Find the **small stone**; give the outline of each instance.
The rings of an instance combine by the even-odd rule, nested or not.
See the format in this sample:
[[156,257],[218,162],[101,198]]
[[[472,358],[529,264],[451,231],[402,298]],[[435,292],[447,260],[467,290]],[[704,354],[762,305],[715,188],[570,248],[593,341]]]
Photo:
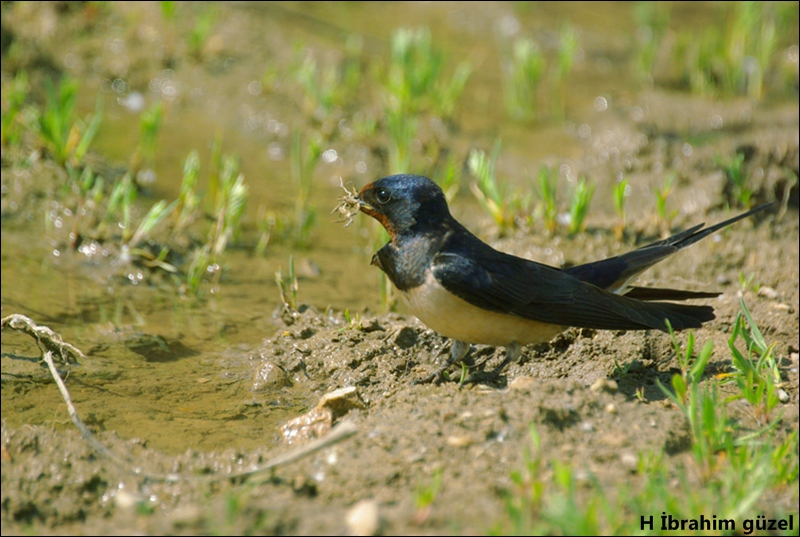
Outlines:
[[633,453],[629,451],[625,451],[621,453],[620,458],[621,463],[632,472],[635,472],[638,468],[638,457]]
[[617,411],[617,407],[614,403],[610,403],[605,407],[605,411],[610,414],[616,414],[618,410]]
[[338,389],[323,396],[317,406],[328,408],[332,411],[334,420],[342,416],[352,409],[362,409],[367,407],[362,400],[355,386],[353,386]]
[[767,286],[761,286],[758,291],[758,295],[764,297],[768,299],[773,300],[777,299],[779,295],[775,289],[771,287]]
[[584,432],[590,432],[594,431],[594,426],[592,422],[588,421],[584,421],[580,423],[580,429]]
[[538,382],[536,378],[529,376],[520,376],[513,379],[509,384],[509,388],[515,390],[523,391],[527,391],[536,386]]
[[474,442],[472,438],[466,435],[459,436],[449,436],[446,441],[449,446],[456,447],[467,447],[473,444]]
[[597,393],[604,391],[608,393],[615,393],[619,390],[616,381],[608,379],[603,378],[599,378],[590,386],[590,390]]
[[255,392],[259,392],[279,388],[288,387],[292,385],[291,381],[286,373],[281,367],[270,361],[264,361],[255,372],[253,382],[250,389]]
[[725,274],[719,274],[716,279],[716,283],[720,285],[726,285],[730,284],[731,280],[729,276]]
[[367,500],[362,500],[358,502],[347,512],[346,519],[346,524],[349,530],[350,534],[358,536],[371,536],[377,534],[380,524],[379,510],[377,501],[371,499]]
[[305,414],[290,420],[281,426],[281,432],[286,443],[290,445],[296,442],[321,437],[331,429],[335,420],[343,416],[350,410],[356,408],[361,409],[365,407],[356,388],[351,386],[339,389],[324,395],[320,400],[316,407]]
[[788,393],[784,390],[779,388],[778,393],[778,397],[780,401],[781,402],[785,404],[789,402],[790,401],[790,397]]

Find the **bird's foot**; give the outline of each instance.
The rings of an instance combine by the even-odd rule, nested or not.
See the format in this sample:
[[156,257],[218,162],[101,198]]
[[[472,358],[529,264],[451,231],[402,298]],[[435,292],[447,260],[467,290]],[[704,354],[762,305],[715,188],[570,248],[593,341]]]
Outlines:
[[499,382],[500,375],[509,363],[517,361],[521,354],[521,347],[516,343],[512,343],[506,347],[506,355],[503,361],[497,367],[490,371],[477,371],[471,374],[460,383],[459,388],[469,384],[476,384],[480,383],[491,384],[495,384]]
[[451,349],[450,356],[446,363],[424,378],[413,380],[411,385],[426,384],[433,382],[437,384],[441,383],[444,379],[446,370],[453,364],[462,360],[466,355],[470,348],[470,344],[460,341],[454,340]]

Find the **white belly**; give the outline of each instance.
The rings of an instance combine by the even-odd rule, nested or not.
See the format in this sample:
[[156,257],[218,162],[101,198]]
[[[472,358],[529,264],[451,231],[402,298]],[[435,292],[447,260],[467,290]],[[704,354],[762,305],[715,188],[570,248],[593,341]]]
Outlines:
[[495,346],[506,346],[512,343],[524,344],[546,342],[565,329],[561,326],[538,322],[511,315],[487,311],[472,305],[449,292],[437,282],[432,273],[428,271],[425,283],[407,292],[401,293],[413,314],[429,327],[444,336],[468,343],[483,344]]

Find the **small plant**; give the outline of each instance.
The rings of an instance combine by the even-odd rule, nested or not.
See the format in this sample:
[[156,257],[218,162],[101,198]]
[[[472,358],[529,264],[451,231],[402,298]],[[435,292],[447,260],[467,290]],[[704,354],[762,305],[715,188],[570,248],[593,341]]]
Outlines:
[[653,85],[653,73],[656,58],[670,24],[670,8],[666,3],[648,2],[639,2],[634,5],[633,12],[637,24],[636,41],[635,70],[640,81],[646,85]]
[[501,145],[499,138],[494,146],[491,156],[487,158],[486,154],[482,151],[472,150],[468,159],[468,166],[475,179],[470,186],[471,191],[484,209],[493,219],[498,226],[501,234],[507,234],[516,224],[516,218],[525,212],[528,202],[507,192],[505,184],[497,179],[495,169]]
[[545,59],[533,40],[521,38],[514,41],[510,55],[503,63],[503,77],[504,99],[506,111],[510,118],[520,121],[527,121],[536,118],[536,96],[539,85],[543,77],[545,68]]
[[313,182],[313,169],[319,161],[322,151],[322,139],[316,132],[304,145],[299,129],[294,129],[292,136],[290,154],[292,179],[297,188],[295,203],[295,216],[293,228],[293,240],[296,246],[307,247],[310,243],[311,231],[316,220],[317,210],[310,204],[311,190]]
[[729,190],[739,205],[746,208],[750,208],[751,204],[751,199],[754,192],[748,181],[748,177],[744,170],[744,161],[745,157],[744,153],[737,153],[727,161],[720,158],[715,159],[718,167],[724,170],[728,182]]
[[722,95],[746,95],[755,99],[762,99],[765,93],[765,82],[774,81],[777,91],[794,91],[781,83],[786,83],[780,75],[781,63],[778,59],[779,46],[796,42],[797,7],[788,3],[784,6],[759,2],[739,2],[721,7],[723,23],[710,26],[698,35],[695,31],[680,33],[674,56],[683,66],[683,80],[694,93],[711,96]]
[[585,219],[588,213],[589,206],[596,186],[594,183],[589,183],[585,177],[580,177],[570,192],[570,214],[569,231],[572,235],[583,231],[585,227]]
[[143,112],[141,116],[140,125],[140,136],[137,148],[132,157],[130,168],[139,183],[146,182],[141,180],[145,170],[152,170],[154,163],[157,138],[160,131],[163,120],[163,104],[159,102]]
[[244,182],[244,177],[239,171],[238,158],[231,156],[225,156],[222,160],[222,169],[219,175],[220,179],[220,189],[217,197],[215,214],[216,220],[209,235],[209,243],[211,247],[212,259],[216,260],[225,250],[230,239],[240,231],[240,223],[248,195],[248,189]]
[[191,29],[187,37],[187,44],[189,53],[195,60],[199,61],[202,59],[206,43],[211,35],[219,15],[218,9],[212,8],[207,8],[197,16]]
[[192,151],[187,157],[184,162],[183,169],[183,177],[181,183],[179,196],[176,210],[177,214],[174,229],[174,233],[178,235],[192,222],[194,213],[199,203],[199,196],[197,193],[197,184],[200,168],[200,163],[197,151]]
[[308,116],[319,118],[327,117],[341,101],[343,97],[340,90],[342,86],[339,73],[339,66],[332,63],[326,63],[323,68],[319,68],[316,60],[311,52],[307,49],[303,49],[305,56],[294,73],[294,78],[302,90],[303,100],[303,109]]
[[21,113],[24,105],[27,100],[30,90],[27,73],[26,71],[19,71],[6,89],[5,87],[2,93],[2,132],[0,139],[3,147],[18,143],[21,135]]
[[418,122],[416,118],[408,115],[399,110],[389,109],[386,113],[386,126],[389,137],[389,144],[388,148],[389,158],[389,170],[391,174],[406,173],[410,170],[411,160],[411,145],[417,130],[417,126]]
[[551,234],[555,232],[557,225],[558,209],[556,199],[558,179],[558,171],[556,167],[549,167],[543,164],[539,170],[537,177],[538,194],[540,199],[540,204],[538,210],[544,222],[547,231]]
[[[212,162],[217,160],[216,170],[212,170],[211,175],[216,177],[217,185],[214,198],[205,202],[213,207],[211,215],[213,221],[207,234],[206,243],[195,249],[190,266],[187,272],[187,287],[197,295],[204,277],[210,275],[217,282],[222,270],[218,262],[232,239],[241,232],[241,221],[248,196],[248,188],[244,181],[244,177],[239,171],[238,159],[230,155],[223,155],[216,159],[212,150]],[[194,197],[192,183],[200,167],[191,154],[185,163],[184,176],[186,191],[186,201]],[[206,191],[206,199],[210,193]]]
[[627,198],[630,194],[630,188],[628,180],[624,179],[613,186],[613,198],[615,210],[618,216],[618,223],[614,228],[614,235],[617,240],[622,240],[626,225],[626,204]]
[[448,202],[454,199],[460,188],[461,173],[459,164],[455,154],[450,154],[443,168],[437,168],[433,179],[442,189]]
[[102,106],[99,100],[94,114],[85,121],[75,120],[75,102],[78,86],[74,80],[67,78],[62,79],[57,90],[53,84],[52,80],[48,78],[45,82],[47,101],[44,111],[39,113],[36,128],[42,142],[58,164],[63,166],[82,167],[84,158],[92,143],[97,133],[102,120]]
[[426,110],[448,118],[453,114],[471,73],[472,69],[469,63],[463,62],[458,65],[453,75],[448,79],[445,74],[443,67],[445,63],[443,54],[434,47],[430,31],[426,28],[418,29],[400,29],[394,32],[391,39],[391,56],[384,86],[385,109],[413,117]]
[[665,233],[669,231],[672,219],[677,215],[677,211],[668,211],[667,206],[668,198],[672,192],[676,177],[675,173],[669,173],[666,177],[661,188],[656,188],[655,192],[656,196],[656,207],[659,225]]
[[691,331],[687,338],[686,348],[683,353],[670,327],[670,332],[681,372],[671,377],[674,393],[657,381],[660,388],[687,418],[693,439],[692,449],[695,460],[704,470],[704,476],[708,477],[717,470],[718,462],[717,451],[732,449],[734,444],[734,426],[727,416],[726,410],[718,391],[716,382],[701,387],[701,380],[713,350],[713,342],[707,342],[696,359],[693,354],[694,346],[694,335]]
[[422,525],[428,518],[432,509],[432,505],[439,493],[441,486],[443,473],[442,469],[438,469],[433,474],[429,483],[420,485],[417,487],[414,500],[416,512],[414,516],[414,522],[418,525]]
[[280,270],[275,273],[275,279],[279,292],[283,310],[282,314],[286,313],[293,314],[298,311],[297,295],[299,288],[294,267],[293,256],[290,256],[289,261],[288,282],[284,277]]
[[122,238],[123,242],[128,242],[131,236],[132,214],[133,205],[138,195],[138,192],[129,171],[119,181],[114,182],[106,209],[104,227],[110,223],[117,222],[122,231]]
[[755,282],[755,274],[751,274],[748,276],[745,275],[744,271],[740,271],[738,277],[739,289],[741,293],[743,293],[749,290],[757,294],[760,288],[760,283]]
[[562,25],[559,35],[558,50],[557,58],[551,76],[551,89],[553,109],[554,116],[562,119],[565,115],[567,87],[566,80],[573,67],[579,44],[576,29],[571,25],[566,23]]
[[[742,311],[737,315],[731,336],[728,341],[735,373],[727,375],[738,387],[739,393],[730,399],[734,400],[743,399],[749,402],[754,410],[756,420],[763,426],[774,426],[778,420],[771,420],[772,414],[779,402],[778,391],[782,381],[777,362],[773,354],[774,344],[768,345],[746,306],[745,301],[741,299]],[[744,344],[744,350],[739,350],[740,339]]]

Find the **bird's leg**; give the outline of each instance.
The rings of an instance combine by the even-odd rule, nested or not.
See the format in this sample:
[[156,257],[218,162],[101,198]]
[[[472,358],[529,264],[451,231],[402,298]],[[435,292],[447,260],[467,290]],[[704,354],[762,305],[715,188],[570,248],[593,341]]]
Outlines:
[[513,342],[506,346],[506,355],[503,361],[495,369],[488,373],[482,372],[475,372],[465,379],[462,385],[484,381],[496,378],[509,363],[518,361],[522,350],[520,344]]
[[467,354],[470,348],[470,344],[457,340],[453,340],[450,352],[450,356],[446,363],[428,376],[424,378],[413,381],[412,384],[423,384],[435,381],[438,383],[442,381],[444,371],[453,364],[461,361]]

